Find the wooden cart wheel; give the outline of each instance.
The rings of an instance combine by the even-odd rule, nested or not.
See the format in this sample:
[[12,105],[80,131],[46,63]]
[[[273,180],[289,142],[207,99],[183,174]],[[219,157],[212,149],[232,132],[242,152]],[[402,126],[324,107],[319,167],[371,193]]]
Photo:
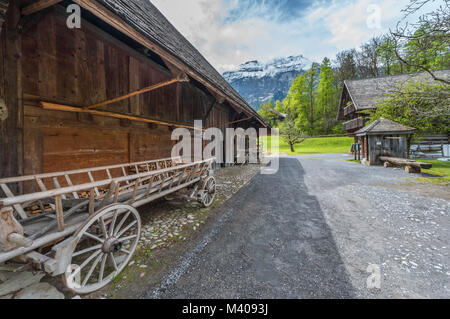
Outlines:
[[213,202],[215,198],[216,194],[216,181],[214,177],[210,175],[205,181],[201,199],[202,203],[205,207],[210,207]]
[[103,209],[88,220],[78,231],[74,236],[76,244],[74,251],[72,255],[71,265],[63,276],[65,284],[69,289],[78,294],[87,294],[99,290],[107,285],[123,271],[131,259],[135,251],[140,238],[141,230],[141,221],[139,213],[131,206],[118,204],[114,204]]

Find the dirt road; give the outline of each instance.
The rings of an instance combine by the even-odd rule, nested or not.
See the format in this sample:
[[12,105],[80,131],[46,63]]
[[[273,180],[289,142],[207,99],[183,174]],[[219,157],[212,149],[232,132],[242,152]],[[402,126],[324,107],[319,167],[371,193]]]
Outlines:
[[[258,175],[232,199],[221,216],[192,250],[186,253],[156,289],[150,289],[141,297],[148,298],[362,298],[450,297],[449,248],[450,202],[448,198],[449,188],[406,184],[411,177],[402,171],[375,167],[364,167],[358,164],[345,161],[346,157],[339,155],[322,155],[280,159],[280,171],[274,175]],[[380,289],[367,287],[367,280],[371,274],[367,272],[369,265],[373,271],[380,270]]]

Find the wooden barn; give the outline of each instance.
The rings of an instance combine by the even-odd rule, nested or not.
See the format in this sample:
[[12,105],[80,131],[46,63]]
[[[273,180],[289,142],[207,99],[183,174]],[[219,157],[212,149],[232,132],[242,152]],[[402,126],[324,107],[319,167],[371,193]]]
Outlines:
[[[193,128],[194,120],[203,120],[203,127],[253,127],[257,129],[269,126],[239,95],[207,61],[192,44],[186,40],[149,0],[76,0],[72,1],[38,0],[1,0],[0,4],[1,36],[0,57],[0,178],[69,170],[170,157],[172,148],[171,133],[177,127]],[[81,28],[69,28],[67,22],[73,12],[68,12],[68,7],[75,4],[81,8]]]
[[[404,85],[411,81],[434,81],[428,73],[416,73],[403,75],[381,77],[368,79],[345,81],[344,85],[337,119],[344,122],[343,127],[349,136],[354,137],[356,141],[355,133],[364,127],[367,122],[367,116],[363,112],[371,109],[375,109],[377,103],[385,98],[387,94],[399,86]],[[436,71],[436,76],[450,79],[450,70],[443,70],[441,71]]]

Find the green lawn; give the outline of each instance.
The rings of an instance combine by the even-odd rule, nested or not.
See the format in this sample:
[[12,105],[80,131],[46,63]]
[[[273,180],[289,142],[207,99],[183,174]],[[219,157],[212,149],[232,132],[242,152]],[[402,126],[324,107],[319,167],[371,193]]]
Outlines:
[[[351,146],[354,142],[354,138],[342,137],[328,137],[326,138],[312,138],[306,139],[303,143],[295,145],[294,150],[296,152],[292,153],[288,144],[280,137],[280,143],[279,152],[282,153],[292,155],[308,155],[317,154],[340,153],[349,153]],[[264,145],[268,147],[270,152],[271,140],[270,138],[264,141]]]
[[424,173],[426,173],[434,175],[441,176],[444,181],[450,182],[450,162],[446,162],[435,160],[418,160],[421,162],[429,163],[433,164],[433,165],[432,169],[427,170],[423,170]]

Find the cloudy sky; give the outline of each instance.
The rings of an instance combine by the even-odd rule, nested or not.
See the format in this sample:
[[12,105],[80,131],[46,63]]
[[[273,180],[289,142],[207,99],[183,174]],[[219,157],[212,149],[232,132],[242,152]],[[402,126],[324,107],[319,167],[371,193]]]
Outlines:
[[[333,58],[339,50],[356,47],[373,36],[386,33],[405,15],[400,11],[408,4],[410,0],[150,0],[200,52],[221,72],[235,68],[240,64],[250,60],[266,61],[272,58],[302,54],[310,60],[319,62],[326,56]],[[438,0],[422,9],[422,13],[430,11],[445,0]]]

